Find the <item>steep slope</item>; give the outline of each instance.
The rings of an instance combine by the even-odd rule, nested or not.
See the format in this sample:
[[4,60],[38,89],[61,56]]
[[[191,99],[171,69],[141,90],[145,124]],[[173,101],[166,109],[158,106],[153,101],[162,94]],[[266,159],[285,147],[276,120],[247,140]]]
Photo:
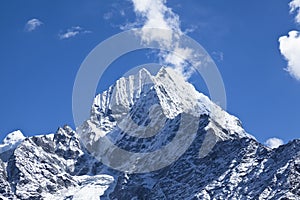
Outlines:
[[[178,134],[178,126],[180,122],[180,115],[187,113],[192,115],[194,120],[198,122],[195,139],[186,152],[170,165],[150,173],[135,174],[140,166],[149,165],[154,166],[169,158],[167,154],[162,157],[151,157],[145,160],[141,155],[122,158],[125,154],[113,155],[118,158],[116,163],[109,158],[108,164],[122,170],[127,170],[124,176],[119,177],[118,182],[114,190],[109,196],[113,199],[129,199],[133,198],[142,199],[191,199],[195,198],[204,199],[251,199],[255,198],[268,199],[277,199],[281,197],[298,198],[296,190],[290,191],[290,187],[299,187],[292,184],[289,177],[299,177],[295,171],[288,167],[293,160],[297,158],[299,149],[294,149],[291,156],[286,149],[281,153],[272,150],[259,143],[251,136],[244,131],[239,120],[224,111],[205,96],[195,90],[193,86],[169,68],[162,68],[156,76],[152,76],[145,70],[140,71],[138,75],[122,78],[108,90],[96,97],[93,105],[91,118],[78,130],[88,150],[100,160],[106,158],[107,154],[99,153],[97,144],[101,144],[102,138],[109,137],[117,146],[128,151],[139,152],[150,152],[161,148],[173,139],[175,134]],[[148,137],[147,129],[140,126],[144,126],[156,131],[156,125],[162,129],[161,133],[158,131],[156,137]],[[159,106],[154,115],[150,113],[154,105]],[[169,129],[164,129],[159,122],[166,118],[164,123]],[[180,146],[174,147],[173,152],[180,150]],[[119,149],[105,149],[111,153]],[[126,96],[126,102],[117,99]],[[139,83],[136,91],[133,83]],[[283,160],[278,159],[277,156],[284,156]],[[95,131],[95,127],[101,129],[101,131]],[[125,168],[118,166],[125,163]],[[131,170],[126,165],[133,165]],[[153,120],[155,125],[150,125]],[[185,130],[190,129],[188,125]],[[181,144],[187,141],[180,141]],[[144,84],[139,84],[144,80]],[[135,120],[133,124],[130,120]]]
[[[205,142],[198,150],[201,157],[205,157],[206,155],[217,142],[237,138],[253,138],[244,131],[240,125],[240,121],[235,117],[231,116],[209,100],[206,96],[196,91],[194,87],[177,74],[172,69],[166,68],[162,68],[156,76],[151,76],[150,73],[143,69],[137,75],[126,78],[122,78],[118,81],[106,91],[96,97],[92,110],[92,116],[78,131],[85,146],[92,154],[107,165],[119,170],[124,171],[146,172],[149,167],[155,170],[167,165],[168,160],[172,159],[168,164],[179,158],[187,149],[197,134],[197,129],[202,127],[203,119],[209,117],[204,121],[208,123],[203,128]],[[134,155],[122,151],[119,147],[128,151],[136,151]],[[129,161],[123,167],[119,160],[125,160]],[[110,144],[107,138],[114,142],[115,145]],[[130,169],[131,163],[137,163]],[[142,155],[137,153],[142,151]],[[159,153],[158,149],[162,149]],[[143,163],[148,166],[143,166]]]
[[5,147],[0,154],[0,198],[19,199],[88,199],[117,199],[300,199],[300,140],[295,140],[274,150],[268,148],[258,142],[242,128],[240,121],[217,106],[174,71],[168,68],[162,68],[154,77],[144,68],[135,75],[120,79],[106,91],[96,96],[91,111],[91,116],[76,132],[67,126],[61,128],[54,134],[30,137],[25,139],[19,134],[13,134],[7,138],[21,138],[5,140],[1,147]]

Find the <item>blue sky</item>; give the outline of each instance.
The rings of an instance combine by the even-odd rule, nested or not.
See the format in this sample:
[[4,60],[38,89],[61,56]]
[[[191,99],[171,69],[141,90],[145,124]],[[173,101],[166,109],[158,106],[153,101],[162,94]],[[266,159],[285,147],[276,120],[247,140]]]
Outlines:
[[[20,129],[27,136],[54,132],[60,126],[67,124],[74,128],[72,113],[72,91],[76,73],[84,59],[92,49],[102,41],[113,35],[122,31],[119,27],[135,22],[136,18],[132,1],[108,0],[73,1],[67,0],[41,1],[37,0],[20,1],[0,1],[0,24],[1,28],[0,47],[1,51],[0,84],[1,97],[0,110],[0,139],[13,130]],[[299,122],[300,105],[300,82],[284,69],[289,65],[280,52],[278,39],[282,36],[288,35],[291,30],[296,30],[300,28],[295,21],[295,15],[289,13],[289,0],[276,1],[272,0],[259,1],[217,0],[190,0],[186,1],[170,0],[165,4],[179,16],[182,30],[193,30],[187,34],[200,43],[214,59],[222,75],[226,89],[228,105],[227,110],[238,117],[243,123],[244,128],[262,143],[271,137],[277,137],[282,139],[286,142],[292,139],[299,138],[300,130]],[[157,60],[145,52],[137,52],[125,58],[121,58],[111,65],[104,79],[99,84],[99,92],[111,84],[133,66]],[[201,81],[196,87],[207,95],[206,87],[201,85]]]

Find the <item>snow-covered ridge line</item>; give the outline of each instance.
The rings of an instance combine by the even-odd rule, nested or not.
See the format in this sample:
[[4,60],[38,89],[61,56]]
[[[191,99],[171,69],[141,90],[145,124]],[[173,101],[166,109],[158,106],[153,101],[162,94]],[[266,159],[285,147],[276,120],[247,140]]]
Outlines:
[[156,75],[153,75],[144,68],[139,71],[136,75],[132,75],[127,78],[122,77],[113,85],[109,87],[109,89],[100,94],[95,97],[91,112],[92,121],[97,121],[96,116],[110,112],[115,116],[121,115],[128,112],[140,97],[141,94],[146,94],[149,90],[154,89],[164,113],[168,118],[173,118],[183,112],[191,114],[198,117],[202,115],[208,115],[219,125],[229,130],[229,134],[237,134],[241,137],[248,137],[255,138],[251,135],[247,134],[241,126],[241,123],[239,119],[229,114],[220,107],[214,103],[205,95],[197,91],[193,85],[189,83],[179,74],[174,69],[167,67],[162,67]]

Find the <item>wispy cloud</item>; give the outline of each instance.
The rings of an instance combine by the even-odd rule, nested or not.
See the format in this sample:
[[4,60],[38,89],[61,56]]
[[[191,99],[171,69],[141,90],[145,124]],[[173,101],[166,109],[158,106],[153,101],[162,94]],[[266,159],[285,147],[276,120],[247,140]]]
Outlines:
[[34,18],[29,20],[28,20],[26,24],[25,25],[25,31],[30,32],[34,31],[36,29],[44,23],[38,19]]
[[212,55],[213,58],[219,62],[222,62],[224,59],[224,53],[219,51],[213,51],[211,55]]
[[[187,79],[189,78],[193,71],[191,68],[187,68],[188,64],[186,61],[187,59],[191,64],[195,64],[197,62],[194,58],[193,50],[188,48],[181,47],[178,38],[185,32],[180,29],[180,21],[179,16],[172,11],[172,9],[166,6],[166,0],[131,0],[134,6],[134,10],[137,17],[136,22],[126,25],[122,27],[123,29],[134,28],[141,28],[141,30],[138,34],[140,35],[142,42],[147,43],[153,42],[157,42],[162,49],[173,49],[180,53],[180,57],[173,52],[160,51],[159,55],[161,63],[167,65],[172,66]],[[163,34],[157,32],[157,30],[150,28],[157,28],[162,29],[171,30],[169,33],[167,32]]]
[[279,146],[284,144],[283,140],[282,140],[278,138],[270,138],[265,142],[265,146],[266,145],[271,148],[273,149],[279,147]]
[[288,35],[289,36],[283,36],[279,38],[279,48],[281,53],[287,61],[288,63],[288,65],[286,69],[290,74],[290,75],[298,80],[300,80],[300,53],[299,55],[300,49],[300,33],[297,31],[290,31]]
[[82,27],[78,26],[74,26],[70,28],[63,32],[58,35],[60,37],[58,38],[62,40],[64,39],[68,39],[76,36],[80,34],[83,34],[92,33],[92,32],[88,30],[84,30]]
[[[128,9],[130,9],[132,8],[128,6],[128,2],[126,1],[120,1],[117,3],[112,3],[109,10],[103,14],[103,19],[109,21],[111,23],[115,23],[115,22],[119,23],[119,17],[123,17],[125,16]],[[114,25],[112,26],[119,27],[120,25],[111,24]]]
[[103,18],[103,19],[108,20],[109,20],[113,17],[113,13],[111,12],[106,12],[108,13],[104,13]]
[[295,19],[296,23],[300,24],[300,0],[293,0],[289,3],[290,9],[290,13],[296,13],[296,15]]

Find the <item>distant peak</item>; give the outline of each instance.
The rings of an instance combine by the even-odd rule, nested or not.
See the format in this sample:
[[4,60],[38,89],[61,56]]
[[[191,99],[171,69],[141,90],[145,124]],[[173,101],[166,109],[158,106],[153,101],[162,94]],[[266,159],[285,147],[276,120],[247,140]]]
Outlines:
[[17,131],[14,131],[10,133],[4,138],[3,143],[3,144],[7,144],[14,143],[16,141],[24,140],[25,138],[25,137],[21,131],[19,130],[15,130]]
[[19,130],[12,132],[7,135],[4,139],[2,143],[1,145],[0,143],[0,153],[16,148],[26,137],[24,136],[20,130]]

